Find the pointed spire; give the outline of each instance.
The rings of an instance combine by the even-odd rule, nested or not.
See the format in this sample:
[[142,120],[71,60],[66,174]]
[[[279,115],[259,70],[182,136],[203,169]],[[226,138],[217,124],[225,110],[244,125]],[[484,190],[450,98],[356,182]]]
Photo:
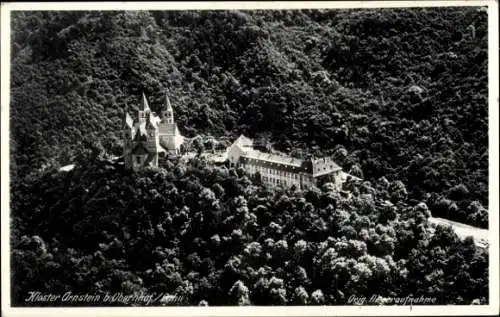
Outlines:
[[150,110],[148,102],[144,92],[142,94],[142,98],[141,107],[143,111]]
[[173,111],[168,95],[168,89],[166,89],[165,92],[165,100],[166,110],[168,110]]

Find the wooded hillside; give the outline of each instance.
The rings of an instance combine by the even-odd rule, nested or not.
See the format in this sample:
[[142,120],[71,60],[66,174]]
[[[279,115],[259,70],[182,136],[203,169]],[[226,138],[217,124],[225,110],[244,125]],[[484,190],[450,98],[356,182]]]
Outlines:
[[100,142],[109,153],[121,154],[120,133],[123,111],[134,108],[143,90],[149,96],[154,109],[162,106],[165,87],[169,89],[179,125],[184,134],[210,133],[216,136],[269,132],[277,148],[296,155],[306,152],[333,154],[345,169],[361,169],[364,178],[371,180],[384,176],[390,180],[400,180],[406,185],[411,199],[425,201],[436,215],[480,226],[487,227],[488,160],[487,133],[487,14],[480,8],[419,8],[413,9],[276,11],[86,12],[12,12],[11,149],[14,175],[21,177],[47,166],[70,164],[86,139]]
[[[357,10],[242,11],[12,12],[10,118],[13,304],[23,306],[27,291],[134,294],[143,291],[178,295],[184,299],[182,305],[241,305],[346,304],[350,295],[392,297],[427,296],[436,298],[436,304],[467,304],[488,302],[488,251],[475,246],[471,239],[461,240],[448,227],[431,228],[427,218],[432,215],[487,228],[488,224],[488,148],[487,13],[479,7]],[[160,110],[167,87],[181,133],[189,137],[200,134],[229,139],[242,133],[251,137],[267,135],[275,148],[293,155],[330,155],[346,170],[365,179],[361,184],[347,183],[345,188],[353,197],[342,197],[328,185],[305,192],[267,188],[240,169],[214,166],[199,158],[187,163],[168,158],[164,169],[131,173],[111,157],[122,153],[121,129],[124,111],[134,110],[144,90],[154,111]],[[65,164],[76,164],[72,171],[58,171]]]
[[[30,179],[13,189],[14,213],[12,244],[12,297],[14,305],[39,306],[44,303],[25,302],[29,291],[60,294],[69,291],[75,294],[157,294],[174,296],[180,300],[173,303],[154,302],[149,305],[175,304],[181,305],[352,305],[351,296],[379,298],[373,304],[391,304],[391,298],[422,297],[435,299],[432,304],[488,304],[488,250],[475,246],[471,237],[461,241],[451,228],[442,226],[432,229],[428,219],[431,214],[424,202],[412,207],[404,204],[404,187],[399,181],[389,182],[383,178],[375,182],[357,185],[349,182],[344,187],[353,193],[352,199],[341,197],[331,182],[319,190],[300,191],[268,189],[249,177],[243,169],[217,167],[197,158],[188,165],[175,160],[167,161],[166,169],[144,171],[135,175],[124,169],[123,163],[110,161],[102,149],[95,148],[81,159],[72,171],[66,172],[48,168],[40,178]],[[101,302],[58,302],[57,305],[103,306],[128,304]]]

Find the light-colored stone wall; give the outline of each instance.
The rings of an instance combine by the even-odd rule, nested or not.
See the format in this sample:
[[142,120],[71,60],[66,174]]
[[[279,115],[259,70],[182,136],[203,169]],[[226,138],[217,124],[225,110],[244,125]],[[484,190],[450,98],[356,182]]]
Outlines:
[[[315,185],[315,180],[312,175],[300,172],[296,173],[288,171],[282,171],[278,169],[274,169],[271,167],[264,167],[257,164],[251,163],[254,161],[246,161],[248,162],[238,164],[239,166],[246,170],[249,174],[254,175],[257,173],[260,173],[262,182],[270,186],[279,186],[287,188],[294,185],[298,188],[309,188]],[[341,184],[340,173],[336,173],[340,175],[334,179],[336,183]],[[235,150],[236,154],[234,154],[235,158],[239,153],[239,150]],[[231,156],[231,150],[230,153]]]

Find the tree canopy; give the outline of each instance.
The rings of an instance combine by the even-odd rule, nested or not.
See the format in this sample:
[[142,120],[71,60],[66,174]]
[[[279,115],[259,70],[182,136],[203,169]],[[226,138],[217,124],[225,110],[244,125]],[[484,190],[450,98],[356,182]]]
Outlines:
[[[438,304],[467,304],[488,301],[488,251],[475,246],[470,239],[462,241],[447,227],[432,228],[427,220],[430,214],[482,227],[488,227],[488,94],[487,13],[478,7],[320,10],[189,11],[11,11],[10,151],[11,177],[13,304],[23,305],[27,290],[104,294],[111,291],[132,294],[148,291],[181,296],[183,305],[249,305],[346,304],[349,295],[392,297],[428,295],[436,297]],[[211,135],[217,142],[192,141],[199,151],[223,144],[242,133],[255,138],[263,149],[274,148],[295,156],[331,155],[345,171],[364,179],[361,183],[347,181],[344,187],[352,196],[343,197],[328,185],[306,191],[267,188],[240,169],[213,165],[199,157],[187,162],[172,158],[165,160],[162,168],[132,173],[113,157],[122,155],[122,114],[137,107],[142,91],[148,96],[152,110],[159,113],[167,87],[180,131],[188,137]],[[59,171],[60,166],[76,164],[72,171]]]

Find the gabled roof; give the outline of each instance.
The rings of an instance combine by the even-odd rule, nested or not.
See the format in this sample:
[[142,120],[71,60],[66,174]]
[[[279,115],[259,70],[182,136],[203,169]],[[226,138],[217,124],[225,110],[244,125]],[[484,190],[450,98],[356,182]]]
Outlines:
[[248,158],[266,161],[268,162],[297,167],[301,167],[303,162],[299,159],[288,156],[279,155],[270,153],[267,153],[255,150],[247,150],[246,154],[244,156]]
[[316,169],[313,176],[319,176],[330,173],[330,172],[335,171],[343,169],[337,164],[329,157],[322,157],[324,158],[313,159],[311,160],[312,164]]
[[158,119],[157,121],[156,118],[152,113],[149,113],[148,117],[146,121],[146,124],[145,129],[148,130],[153,130],[157,128]]
[[134,123],[134,121],[128,112],[126,112],[125,117],[125,124],[128,128],[132,128]]
[[238,137],[238,139],[233,143],[238,145],[241,147],[249,147],[253,146],[253,140],[247,137],[246,138],[243,134]]

